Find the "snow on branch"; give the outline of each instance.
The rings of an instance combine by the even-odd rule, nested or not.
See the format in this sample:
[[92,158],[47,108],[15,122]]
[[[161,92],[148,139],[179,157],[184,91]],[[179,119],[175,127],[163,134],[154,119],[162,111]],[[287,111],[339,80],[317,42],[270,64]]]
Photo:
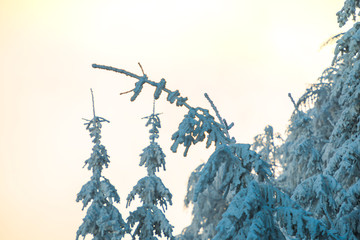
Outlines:
[[209,148],[213,141],[216,147],[222,144],[228,144],[235,143],[235,139],[230,139],[228,131],[232,126],[234,124],[227,125],[226,121],[222,119],[212,101],[207,97],[219,118],[220,123],[216,122],[213,116],[209,114],[209,110],[198,107],[197,108],[193,107],[187,103],[188,97],[181,97],[179,90],[172,91],[166,88],[166,80],[162,78],[160,82],[155,82],[149,79],[143,71],[143,76],[139,76],[128,71],[103,65],[93,64],[92,67],[94,68],[117,72],[136,79],[135,88],[129,92],[135,92],[131,98],[131,101],[134,101],[140,93],[145,83],[146,83],[156,88],[154,94],[154,99],[158,99],[163,91],[168,94],[167,99],[171,104],[176,102],[176,106],[184,106],[189,109],[189,113],[185,116],[184,120],[180,123],[178,131],[172,135],[172,139],[174,142],[171,148],[172,152],[176,152],[179,144],[183,144],[185,148],[184,156],[186,156],[191,145],[204,140],[207,134],[207,142],[206,147]]
[[212,239],[217,240],[244,239],[291,239],[295,237],[298,239],[331,239],[335,240],[340,239],[337,232],[333,230],[329,230],[323,222],[312,217],[310,213],[305,211],[295,202],[289,198],[286,194],[276,187],[263,183],[253,181],[249,183],[248,187],[241,190],[235,195],[227,210],[223,215],[223,219],[219,223],[217,227],[217,235]]
[[356,19],[357,15],[360,16],[359,7],[360,9],[360,0],[346,0],[343,7],[342,8],[337,14],[339,26],[342,27],[346,24],[349,18],[352,17],[354,22]]
[[206,146],[207,148],[211,146],[212,142],[214,142],[216,146],[227,144],[234,143],[234,139],[229,139],[224,131],[220,123],[215,122],[214,117],[209,114],[208,110],[198,108],[196,109],[190,109],[188,113],[183,120],[179,125],[179,130],[172,135],[172,139],[174,142],[170,149],[174,152],[176,152],[179,144],[183,144],[185,148],[184,156],[186,156],[191,145],[196,145],[195,144],[204,140],[207,135],[207,141]]
[[234,123],[231,123],[228,127],[226,120],[221,117],[219,112],[212,100],[210,98],[208,94],[206,92],[204,95],[205,97],[209,102],[216,114],[216,115],[218,118],[223,127],[227,137],[230,138],[230,136],[228,130],[229,130],[233,127]]
[[159,83],[149,80],[146,74],[143,74],[143,76],[139,76],[125,70],[120,69],[113,67],[103,65],[93,64],[91,67],[105,70],[112,71],[123,74],[130,77],[137,79],[139,81],[135,84],[135,88],[131,91],[134,91],[134,95],[131,97],[131,101],[134,101],[140,93],[144,84],[147,83],[152,86],[156,87],[156,89],[154,95],[155,99],[159,98],[162,91],[164,91],[169,94],[168,95],[168,100],[172,103],[176,101],[177,106],[184,106],[188,108],[189,109],[193,108],[188,104],[186,102],[188,98],[186,98],[180,97],[179,91],[177,90],[173,92],[168,89],[165,87],[166,83],[165,79],[161,79]]
[[235,191],[240,188],[247,187],[247,184],[255,178],[251,173],[253,169],[257,176],[258,181],[268,181],[270,176],[272,176],[269,164],[262,160],[258,154],[250,149],[250,144],[232,144],[230,145],[224,145],[216,149],[199,173],[199,178],[194,189],[194,197],[193,201],[196,202],[199,195],[201,193],[213,183],[220,166],[223,166],[225,170],[221,177],[222,180],[221,189],[224,189],[224,199],[229,191]]
[[162,167],[164,171],[166,170],[165,165],[165,157],[166,157],[161,148],[160,145],[155,142],[151,142],[149,146],[144,149],[142,154],[140,154],[141,158],[140,162],[140,166],[145,166],[149,175],[154,175],[157,170],[158,172],[161,167]]
[[130,227],[135,228],[133,235],[133,239],[137,239],[134,237],[138,236],[138,239],[156,240],[159,239],[153,235],[163,236],[162,235],[168,239],[174,240],[172,233],[174,228],[169,222],[166,218],[163,212],[154,205],[144,205],[137,208],[137,210],[131,214],[128,218],[128,223]]
[[134,200],[136,195],[138,195],[141,201],[145,205],[153,205],[155,206],[159,204],[163,209],[165,211],[167,208],[167,203],[172,204],[172,195],[169,190],[169,189],[165,187],[160,178],[154,175],[150,176],[147,176],[139,180],[137,184],[133,188],[133,189],[130,193],[127,198],[127,207],[129,207],[131,202]]

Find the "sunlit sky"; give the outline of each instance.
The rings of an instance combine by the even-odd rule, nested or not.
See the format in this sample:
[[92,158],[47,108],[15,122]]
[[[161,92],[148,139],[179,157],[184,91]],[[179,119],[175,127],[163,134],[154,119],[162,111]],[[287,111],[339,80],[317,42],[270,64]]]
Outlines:
[[[230,132],[240,143],[248,143],[269,124],[278,132],[284,133],[293,108],[287,95],[290,91],[297,100],[309,84],[314,82],[331,62],[334,44],[319,50],[323,42],[340,32],[335,15],[342,5],[342,0],[282,0],[264,1],[224,0],[160,0],[105,1],[35,0],[0,0],[0,239],[21,240],[19,239],[54,240],[74,239],[86,211],[81,211],[82,204],[75,202],[76,195],[90,177],[90,172],[82,167],[91,153],[91,140],[81,118],[92,118],[90,87],[94,89],[96,114],[111,121],[103,126],[102,141],[109,153],[111,162],[104,174],[117,189],[121,199],[118,207],[124,218],[137,207],[136,201],[126,210],[126,197],[138,180],[146,175],[145,169],[139,167],[139,155],[148,144],[148,130],[142,117],[151,114],[153,87],[147,86],[135,102],[130,102],[130,95],[118,95],[133,88],[135,81],[123,75],[91,68],[92,63],[108,65],[128,70],[140,75],[139,61],[151,80],[158,81],[164,77],[170,90],[179,90],[192,106],[211,107],[203,96],[206,91],[218,107],[221,116],[236,124]],[[183,203],[188,178],[192,170],[207,159],[213,148],[205,152],[203,143],[191,148],[188,157],[184,158],[182,146],[176,154],[170,152],[171,138],[187,110],[167,103],[165,93],[156,104],[162,123],[159,142],[167,156],[167,171],[158,174],[173,194],[173,205],[165,212],[177,235],[190,221],[191,210],[185,209]]]

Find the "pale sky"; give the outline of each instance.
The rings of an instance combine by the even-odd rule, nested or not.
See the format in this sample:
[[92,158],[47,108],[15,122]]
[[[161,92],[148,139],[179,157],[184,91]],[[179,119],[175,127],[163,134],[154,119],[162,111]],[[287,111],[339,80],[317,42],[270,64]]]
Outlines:
[[[278,0],[268,1],[220,0],[156,0],[107,1],[33,0],[0,0],[0,239],[21,240],[19,239],[54,240],[73,239],[87,211],[81,211],[82,204],[75,202],[76,195],[90,177],[90,172],[82,167],[91,153],[92,143],[81,118],[92,118],[90,87],[94,90],[97,115],[108,119],[111,123],[103,125],[102,140],[109,153],[111,162],[104,174],[117,189],[122,202],[117,206],[125,219],[130,211],[136,209],[136,203],[126,210],[126,197],[138,180],[146,175],[145,169],[139,167],[139,155],[148,144],[148,130],[142,117],[151,114],[153,88],[147,85],[135,102],[130,102],[130,95],[119,96],[119,93],[132,89],[136,81],[120,74],[90,68],[93,63],[108,65],[128,70],[140,75],[139,61],[151,80],[158,81],[164,77],[170,90],[179,90],[192,106],[210,107],[203,95],[206,91],[217,106],[222,116],[236,125],[229,133],[241,143],[248,143],[269,124],[277,131],[283,133],[294,107],[287,96],[290,91],[297,100],[309,84],[314,82],[331,62],[334,44],[319,50],[323,42],[341,32],[336,21],[336,13],[342,6],[342,0]],[[190,210],[184,209],[183,204],[188,177],[193,169],[206,160],[213,149],[204,152],[204,143],[191,148],[187,158],[182,157],[183,147],[175,154],[170,151],[171,138],[187,111],[167,102],[165,93],[156,104],[164,127],[160,130],[159,143],[167,157],[167,171],[158,174],[173,194],[173,205],[165,213],[177,234],[190,223]]]

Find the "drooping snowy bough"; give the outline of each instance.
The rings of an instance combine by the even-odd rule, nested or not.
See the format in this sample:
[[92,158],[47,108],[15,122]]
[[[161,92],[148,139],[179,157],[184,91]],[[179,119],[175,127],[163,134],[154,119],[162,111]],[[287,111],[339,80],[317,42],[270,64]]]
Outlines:
[[174,142],[171,148],[172,152],[176,152],[179,145],[184,145],[185,149],[184,156],[186,156],[189,150],[190,146],[203,141],[207,138],[206,148],[210,147],[213,142],[217,146],[223,144],[235,143],[235,139],[229,139],[228,131],[232,126],[233,124],[228,125],[224,119],[220,119],[220,123],[216,122],[215,118],[210,114],[208,110],[200,107],[193,107],[187,103],[188,97],[181,97],[179,90],[173,91],[166,88],[166,82],[164,78],[159,82],[155,82],[149,79],[145,72],[141,77],[135,74],[124,70],[108,66],[93,64],[92,67],[95,68],[117,72],[136,79],[135,88],[130,91],[134,93],[130,101],[134,101],[140,93],[145,83],[156,88],[154,94],[155,100],[159,98],[162,92],[168,93],[167,99],[171,104],[176,103],[176,106],[181,107],[185,107],[190,111],[185,116],[183,120],[179,125],[179,129],[172,135],[172,139]]

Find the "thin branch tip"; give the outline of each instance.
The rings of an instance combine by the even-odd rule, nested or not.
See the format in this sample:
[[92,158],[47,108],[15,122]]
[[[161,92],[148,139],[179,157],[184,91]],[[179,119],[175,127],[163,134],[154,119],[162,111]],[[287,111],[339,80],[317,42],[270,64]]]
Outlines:
[[297,110],[298,112],[298,107],[293,98],[291,94],[292,93],[288,93],[288,96],[293,104],[296,111]]
[[133,89],[131,89],[131,90],[123,92],[122,92],[118,95],[122,95],[127,94],[135,90]]
[[140,67],[144,76],[145,76],[145,74],[142,66],[140,62],[138,62],[138,64]]
[[95,110],[94,100],[94,96],[92,88],[90,88],[91,93],[92,97],[92,103],[93,111],[94,119],[96,117]]

